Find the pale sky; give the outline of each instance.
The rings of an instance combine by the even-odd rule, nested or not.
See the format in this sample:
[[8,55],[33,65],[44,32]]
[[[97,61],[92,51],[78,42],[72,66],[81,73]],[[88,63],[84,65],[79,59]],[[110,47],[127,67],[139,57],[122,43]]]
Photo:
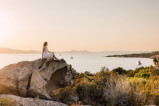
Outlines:
[[138,51],[147,50],[151,51],[154,50],[159,50],[159,0],[0,0],[0,47],[6,47],[15,49],[30,50],[41,50],[44,41],[48,41],[50,50],[59,51],[78,50],[101,51],[135,50],[140,50]]

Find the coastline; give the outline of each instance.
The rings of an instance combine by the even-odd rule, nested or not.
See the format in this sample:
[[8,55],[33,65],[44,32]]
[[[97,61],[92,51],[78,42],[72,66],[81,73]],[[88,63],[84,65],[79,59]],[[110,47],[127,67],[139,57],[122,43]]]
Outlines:
[[109,55],[104,57],[116,57],[129,58],[148,58],[152,59],[156,56],[159,55],[159,51],[152,51],[154,52],[144,53],[138,53],[130,54],[116,55]]

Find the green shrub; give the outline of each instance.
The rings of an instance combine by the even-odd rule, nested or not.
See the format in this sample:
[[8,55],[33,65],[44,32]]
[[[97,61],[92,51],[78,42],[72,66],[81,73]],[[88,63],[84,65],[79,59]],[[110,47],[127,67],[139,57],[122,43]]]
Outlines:
[[76,73],[75,78],[78,79],[79,79],[85,76],[85,74],[83,73]]
[[150,76],[149,70],[147,69],[144,69],[140,70],[137,74],[136,72],[135,77],[144,78],[149,78]]
[[127,71],[120,67],[116,68],[112,70],[113,73],[117,73],[121,75],[122,74],[126,74],[127,72]]
[[66,86],[68,87],[63,88],[59,88],[56,93],[58,100],[62,102],[70,105],[74,103],[76,103],[76,99],[77,95],[76,91],[76,87]]
[[92,74],[90,72],[86,71],[83,73],[87,76],[92,76]]
[[126,75],[128,77],[134,77],[135,73],[135,71],[128,71]]
[[79,96],[79,100],[82,101],[83,101],[84,104],[89,104],[87,105],[93,104],[97,103],[95,102],[99,103],[103,100],[100,99],[102,99],[103,87],[95,84],[91,84],[91,85],[78,86],[77,88],[77,92]]
[[159,76],[159,70],[157,69],[153,71],[152,74],[154,76]]

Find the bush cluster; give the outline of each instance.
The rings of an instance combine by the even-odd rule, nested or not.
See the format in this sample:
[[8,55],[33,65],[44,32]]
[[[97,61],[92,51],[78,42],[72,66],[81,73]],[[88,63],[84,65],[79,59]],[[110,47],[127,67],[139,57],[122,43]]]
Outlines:
[[[60,101],[70,105],[72,104],[76,104],[80,103],[85,105],[100,106],[116,106],[114,105],[121,106],[130,106],[151,105],[159,105],[159,70],[157,70],[152,66],[148,67],[141,67],[134,70],[125,70],[119,67],[110,71],[104,68],[102,68],[100,72],[93,74],[89,72],[80,73],[76,73],[74,85],[64,88],[62,88],[57,91],[57,95]],[[74,99],[69,98],[71,95]]]

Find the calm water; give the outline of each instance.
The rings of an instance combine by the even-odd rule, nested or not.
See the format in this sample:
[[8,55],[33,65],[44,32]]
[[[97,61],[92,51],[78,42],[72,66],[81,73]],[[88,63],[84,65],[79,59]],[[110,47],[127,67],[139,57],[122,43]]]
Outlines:
[[[72,64],[73,68],[74,68],[79,72],[89,71],[93,73],[100,71],[101,67],[103,67],[104,66],[109,68],[109,70],[113,70],[111,69],[118,67],[123,67],[125,69],[134,69],[140,66],[135,65],[137,61],[141,61],[143,67],[144,66],[149,66],[153,64],[153,63],[152,59],[142,58],[122,58],[108,57],[104,57],[104,56],[112,54],[119,54],[116,52],[110,52],[106,53],[61,53],[61,57],[59,53],[56,53],[57,57],[65,59],[67,63]],[[20,61],[31,61],[36,59],[41,58],[41,54],[0,54],[0,68],[2,68],[10,64],[16,63]],[[74,59],[70,59],[71,56],[75,58]]]

